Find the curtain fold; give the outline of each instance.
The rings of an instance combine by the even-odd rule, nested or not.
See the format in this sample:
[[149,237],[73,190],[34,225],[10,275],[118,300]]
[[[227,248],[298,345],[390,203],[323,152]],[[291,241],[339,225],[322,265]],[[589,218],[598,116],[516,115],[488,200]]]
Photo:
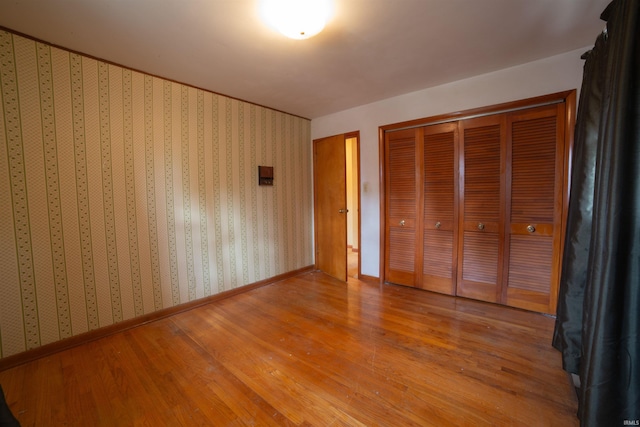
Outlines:
[[587,53],[576,128],[571,181],[571,190],[556,325],[552,345],[562,352],[564,369],[580,375],[579,404],[579,417],[583,426],[636,425],[640,419],[640,253],[640,0],[613,0],[601,15],[607,23],[607,31],[597,38],[594,48]]

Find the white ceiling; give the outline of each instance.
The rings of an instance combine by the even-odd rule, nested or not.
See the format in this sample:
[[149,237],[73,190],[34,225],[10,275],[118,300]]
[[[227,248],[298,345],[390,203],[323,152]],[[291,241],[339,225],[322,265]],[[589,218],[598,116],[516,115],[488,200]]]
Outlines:
[[162,77],[312,119],[363,104],[516,65],[592,45],[605,24],[598,17],[610,0],[335,0],[334,16],[322,33],[308,40],[290,40],[276,33],[260,21],[256,0],[0,0],[0,26],[76,51]]

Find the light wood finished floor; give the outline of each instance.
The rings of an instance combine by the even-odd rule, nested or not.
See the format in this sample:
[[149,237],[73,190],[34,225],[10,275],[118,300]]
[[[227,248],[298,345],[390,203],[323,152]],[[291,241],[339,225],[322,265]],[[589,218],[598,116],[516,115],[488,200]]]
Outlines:
[[345,285],[321,273],[313,272],[254,290],[0,372],[0,380],[10,406],[23,426],[215,426],[238,425],[277,426],[293,425],[316,426],[444,426],[448,425],[551,426],[575,426],[577,401],[561,365],[560,354],[550,346],[554,319],[533,313],[396,286],[371,284],[351,279]]
[[347,254],[347,276],[353,278],[359,278],[358,275],[359,266],[358,265],[358,253],[353,251],[348,247]]

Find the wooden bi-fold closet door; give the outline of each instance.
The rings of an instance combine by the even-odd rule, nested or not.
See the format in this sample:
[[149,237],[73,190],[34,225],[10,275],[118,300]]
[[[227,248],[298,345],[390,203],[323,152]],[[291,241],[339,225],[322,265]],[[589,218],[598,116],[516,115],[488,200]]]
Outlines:
[[386,129],[384,142],[385,192],[385,281],[546,313],[555,313],[561,258],[568,151],[565,147],[571,134],[567,127],[575,99],[573,91],[515,103],[495,113],[469,114],[469,118],[434,119],[434,124],[417,121],[398,124],[399,129]]
[[561,103],[509,113],[461,121],[462,157],[460,161],[464,175],[461,185],[460,214],[459,279],[457,286],[457,295],[543,312],[554,312],[558,273],[560,265],[562,206],[562,188],[564,176],[564,104]]
[[385,258],[385,279],[391,282],[449,294],[455,294],[455,261],[457,237],[457,190],[456,157],[457,123],[449,123],[388,132],[385,139],[386,181],[386,225],[385,234],[387,245],[386,249],[389,256]]
[[460,204],[461,208],[459,226],[460,232],[457,295],[490,302],[501,302],[502,262],[504,248],[504,230],[505,179],[502,173],[504,160],[505,120],[504,115],[493,115],[480,118],[461,121],[461,155]]
[[565,104],[561,103],[508,114],[507,122],[506,180],[508,184],[505,205],[505,248],[503,267],[503,281],[501,301],[508,305],[541,312],[555,312],[556,299],[561,255],[564,167]]
[[422,220],[422,244],[421,263],[422,275],[419,287],[429,290],[447,294],[455,295],[457,246],[458,235],[457,230],[458,211],[457,172],[458,163],[457,156],[458,123],[446,123],[421,127],[422,145],[421,143],[423,162],[422,186],[421,190],[422,196],[420,201],[423,208],[421,216]]
[[385,239],[386,244],[385,251],[385,278],[390,282],[414,287],[416,283],[415,271],[416,253],[417,185],[416,172],[421,166],[416,164],[420,159],[416,157],[416,138],[415,129],[410,129],[387,133],[385,140],[385,157],[386,161],[385,192],[386,196],[385,205],[386,216]]
[[461,205],[459,260],[459,280],[457,284],[457,295],[542,312],[554,312],[558,273],[561,247],[562,191],[564,176],[564,103],[461,121],[462,160]]

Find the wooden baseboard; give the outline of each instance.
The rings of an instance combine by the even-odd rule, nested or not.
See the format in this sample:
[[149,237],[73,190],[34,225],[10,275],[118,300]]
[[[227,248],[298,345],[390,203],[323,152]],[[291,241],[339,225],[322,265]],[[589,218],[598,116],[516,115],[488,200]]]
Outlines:
[[0,371],[6,370],[25,363],[65,350],[124,331],[186,311],[268,285],[315,270],[314,266],[308,266],[303,268],[237,288],[206,297],[163,309],[91,331],[58,341],[30,350],[0,359]]

